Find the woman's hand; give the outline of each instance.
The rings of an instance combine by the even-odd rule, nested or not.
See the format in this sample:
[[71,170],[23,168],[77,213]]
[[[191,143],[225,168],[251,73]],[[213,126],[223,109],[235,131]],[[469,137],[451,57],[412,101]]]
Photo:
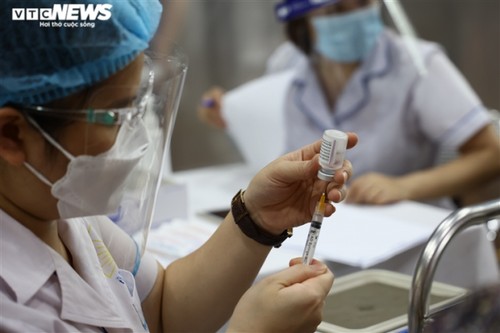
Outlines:
[[222,99],[224,94],[224,90],[219,87],[213,87],[203,94],[200,106],[198,108],[198,116],[201,121],[206,123],[216,128],[222,129],[226,128],[226,124],[223,118],[221,110],[222,103]]
[[410,192],[407,185],[405,187],[404,178],[388,176],[376,173],[368,173],[356,179],[350,184],[346,201],[350,203],[361,204],[382,205],[410,199]]
[[[319,153],[321,144],[320,140],[299,150],[290,153],[272,162],[264,168],[253,178],[244,195],[244,201],[253,221],[268,232],[277,235],[281,233],[288,228],[298,226],[310,221],[316,204],[323,192],[325,192],[329,201],[339,202],[345,198],[343,187],[345,183],[352,174],[352,167],[350,161],[344,161],[344,166],[335,173],[334,179],[330,182],[321,181],[316,177],[319,169]],[[348,149],[356,145],[358,139],[356,135],[348,132]],[[325,216],[330,216],[334,211],[334,207],[328,202],[326,206]]]
[[321,321],[324,302],[332,286],[334,277],[331,271],[323,264],[318,261],[314,260],[312,265],[301,265],[302,259],[296,258],[291,261],[289,268],[265,278],[253,286],[243,295],[235,309],[228,325],[227,332],[246,332],[275,333],[282,332],[291,333],[295,332],[299,333],[314,332]]

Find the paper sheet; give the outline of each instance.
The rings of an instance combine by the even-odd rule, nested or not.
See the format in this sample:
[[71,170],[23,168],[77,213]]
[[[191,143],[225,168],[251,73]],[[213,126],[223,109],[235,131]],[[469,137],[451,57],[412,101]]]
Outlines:
[[[330,217],[324,219],[316,249],[315,256],[321,258],[363,268],[373,266],[426,241],[440,221],[434,218],[434,223],[415,223],[412,218],[392,217],[397,210],[405,211],[408,204],[403,203],[393,205],[373,207],[338,204],[336,212]],[[303,249],[306,241],[309,228],[309,224],[294,229],[294,236],[282,245],[287,248],[296,250]],[[439,214],[444,218],[449,213],[443,209]]]
[[[185,221],[180,219],[175,219],[164,223],[159,227],[151,230],[148,238],[148,242],[146,251],[151,254],[165,267],[175,260],[185,256],[197,249],[206,242],[215,231],[219,224],[200,216],[189,221]],[[289,249],[281,248],[272,250],[263,265],[259,273],[259,279],[280,270],[287,268],[291,258],[301,257],[301,252],[294,249]]]
[[285,152],[284,102],[286,93],[293,77],[293,69],[275,74],[271,74],[249,82],[225,94],[222,103],[222,114],[228,126],[228,133],[232,137],[247,163],[256,171]]
[[153,226],[159,225],[166,221],[169,221],[176,218],[181,219],[188,219],[188,199],[187,186],[186,184],[163,181],[162,185],[159,190],[154,214],[153,219]]
[[148,239],[146,251],[154,255],[159,262],[165,267],[173,261],[179,258],[184,257],[198,248],[211,236],[218,226],[216,223],[208,222],[201,219],[192,219],[189,221],[178,219],[174,219],[161,225],[157,228],[151,230]]

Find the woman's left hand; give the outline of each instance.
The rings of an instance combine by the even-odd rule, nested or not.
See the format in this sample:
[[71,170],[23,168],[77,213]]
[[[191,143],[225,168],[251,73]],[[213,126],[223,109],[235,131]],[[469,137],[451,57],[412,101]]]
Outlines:
[[[352,174],[352,167],[350,162],[346,160],[342,168],[336,171],[334,178],[331,182],[320,181],[316,176],[319,169],[319,155],[321,144],[320,140],[299,150],[290,153],[272,162],[260,171],[251,181],[244,195],[245,204],[254,222],[267,232],[278,235],[288,228],[298,226],[310,221],[316,204],[322,193],[326,192],[327,198],[325,216],[329,216],[334,212],[334,208],[329,201],[339,202],[345,198],[345,192],[342,187]],[[354,147],[359,139],[354,133],[348,133],[348,149]]]
[[303,265],[300,257],[291,260],[289,268],[265,277],[253,285],[240,299],[229,322],[226,332],[252,333],[256,332],[267,333],[275,333],[279,332],[294,333],[315,332],[322,319],[325,300],[331,289],[334,278],[333,274],[325,264],[314,260],[311,265]]
[[410,199],[410,194],[408,188],[404,183],[404,178],[400,177],[393,177],[384,175],[377,173],[369,173],[355,179],[350,185],[346,202],[358,204],[383,205]]

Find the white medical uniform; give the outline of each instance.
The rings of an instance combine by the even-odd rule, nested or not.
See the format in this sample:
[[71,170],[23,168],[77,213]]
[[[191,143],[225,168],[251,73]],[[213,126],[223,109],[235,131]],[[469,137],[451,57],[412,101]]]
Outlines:
[[0,210],[0,332],[148,332],[141,307],[141,302],[147,297],[155,282],[157,271],[156,260],[146,254],[141,258],[134,241],[105,217],[97,217],[62,220],[58,222],[59,234],[72,256],[73,268],[62,257],[22,225]]
[[307,56],[301,51],[290,41],[285,41],[276,48],[269,57],[266,63],[266,74],[273,74],[278,73],[291,68],[296,67],[299,63],[303,63],[308,61]]
[[397,176],[434,166],[439,151],[443,148],[456,150],[476,133],[490,122],[489,114],[467,82],[449,60],[437,44],[418,40],[418,46],[428,69],[428,75],[420,77],[399,36],[387,29],[381,35],[371,53],[349,80],[332,109],[328,106],[310,62],[297,62],[296,71],[287,96],[285,114],[286,150],[290,151],[321,138],[324,130],[331,129],[356,132],[360,138],[356,148],[347,152],[347,157],[353,164],[355,171],[353,179],[368,172],[375,172]]

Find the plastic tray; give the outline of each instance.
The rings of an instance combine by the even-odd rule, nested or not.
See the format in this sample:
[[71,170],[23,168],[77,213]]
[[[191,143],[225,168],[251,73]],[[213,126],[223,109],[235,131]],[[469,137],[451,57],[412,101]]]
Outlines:
[[[407,314],[409,302],[409,293],[412,277],[404,274],[382,270],[365,270],[338,278],[334,283],[333,287],[326,301],[323,321],[318,328],[317,332],[328,333],[378,333],[391,331],[407,326]],[[431,291],[430,310],[456,302],[467,293],[465,289],[437,282],[434,282]]]

